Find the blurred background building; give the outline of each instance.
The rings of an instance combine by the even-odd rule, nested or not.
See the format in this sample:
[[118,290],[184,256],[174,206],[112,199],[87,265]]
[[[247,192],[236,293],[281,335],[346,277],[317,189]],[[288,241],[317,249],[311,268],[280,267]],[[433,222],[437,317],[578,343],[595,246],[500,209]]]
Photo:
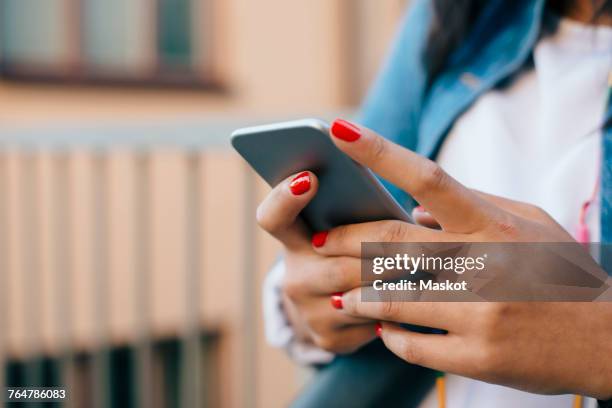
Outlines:
[[261,281],[278,253],[278,246],[254,226],[254,208],[268,190],[229,148],[230,131],[243,125],[313,116],[326,118],[355,109],[379,66],[407,1],[335,0],[0,0],[0,355],[2,383],[13,386],[65,385],[71,394],[67,407],[282,407],[288,403],[304,383],[304,375],[282,353],[264,344],[260,303]]

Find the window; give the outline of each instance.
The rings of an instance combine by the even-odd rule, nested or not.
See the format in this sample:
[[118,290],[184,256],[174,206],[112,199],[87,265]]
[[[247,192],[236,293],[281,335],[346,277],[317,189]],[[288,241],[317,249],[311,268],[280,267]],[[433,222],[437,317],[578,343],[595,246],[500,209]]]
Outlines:
[[[45,387],[62,386],[68,389],[71,406],[78,407],[88,407],[98,405],[103,402],[95,398],[102,398],[107,406],[131,408],[139,405],[138,400],[140,379],[137,364],[137,345],[127,344],[108,348],[101,351],[75,351],[69,355],[59,356],[34,356],[24,359],[10,359],[4,362],[4,370],[7,386],[21,387],[30,386]],[[168,408],[185,406],[192,391],[188,387],[196,387],[200,395],[200,407],[219,407],[220,380],[219,341],[218,333],[197,333],[195,338],[197,350],[194,355],[185,346],[185,339],[181,338],[156,339],[152,341],[152,379],[151,389],[144,391],[153,398],[154,407]],[[186,366],[187,362],[193,362],[198,365],[196,381],[191,381],[193,365]],[[51,408],[67,406],[59,403],[44,403]]]
[[122,407],[129,408],[136,407],[136,384],[134,383],[135,361],[135,351],[130,347],[125,346],[114,348],[110,351],[109,402],[111,407]]
[[[186,387],[197,387],[200,397],[200,402],[197,406],[210,407],[219,407],[219,393],[221,386],[219,379],[220,364],[219,357],[219,338],[214,333],[203,334],[196,340],[198,349],[193,356],[182,339],[173,338],[156,341],[153,347],[153,392],[155,407],[171,408],[173,407],[190,406],[189,397],[185,392],[192,394]],[[197,364],[197,368],[192,365],[185,365],[189,362]],[[196,373],[189,369],[198,369],[197,376],[193,377]]]
[[[34,358],[26,361],[10,360],[5,362],[5,372],[6,386],[13,387],[56,387],[61,386],[60,369],[60,364],[58,360],[46,357],[41,358]],[[47,402],[44,404],[46,408],[58,408],[62,405],[58,402]],[[13,403],[7,405],[14,406],[27,406],[33,404],[21,403]]]
[[178,408],[181,404],[180,396],[181,374],[181,354],[180,343],[177,339],[161,340],[155,344],[153,354],[154,358],[153,371],[154,397],[155,407]]
[[218,85],[215,75],[212,41],[214,36],[214,13],[213,0],[0,0],[0,75],[7,80],[31,80],[61,82],[94,82],[145,85],[201,86],[210,87]]

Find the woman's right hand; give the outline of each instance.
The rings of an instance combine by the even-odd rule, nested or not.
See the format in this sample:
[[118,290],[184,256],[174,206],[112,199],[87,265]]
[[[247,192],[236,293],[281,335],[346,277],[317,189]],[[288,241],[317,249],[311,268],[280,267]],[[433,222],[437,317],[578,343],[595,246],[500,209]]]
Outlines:
[[336,309],[341,309],[341,293],[361,286],[360,269],[360,259],[351,257],[330,257],[317,254],[313,249],[313,245],[323,245],[325,234],[315,234],[312,238],[298,215],[316,194],[318,185],[316,176],[310,172],[303,172],[288,178],[275,187],[260,205],[257,211],[257,220],[259,225],[283,244],[286,270],[282,286],[282,294],[284,310],[298,339],[307,344],[313,344],[322,349],[338,354],[351,353],[376,337],[375,321],[348,316]]

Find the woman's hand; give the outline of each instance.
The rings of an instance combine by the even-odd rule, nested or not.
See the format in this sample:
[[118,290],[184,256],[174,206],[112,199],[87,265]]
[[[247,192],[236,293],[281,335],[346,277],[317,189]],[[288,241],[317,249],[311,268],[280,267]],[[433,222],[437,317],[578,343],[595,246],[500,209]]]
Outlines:
[[317,193],[317,177],[308,171],[288,178],[275,187],[260,205],[257,212],[257,219],[260,226],[280,241],[284,247],[284,259],[286,270],[282,287],[283,306],[295,333],[302,342],[313,344],[325,350],[335,353],[350,353],[375,338],[375,322],[370,319],[349,316],[337,310],[340,302],[339,294],[360,286],[360,258],[346,256],[330,257],[318,254],[312,248],[320,242],[321,234],[312,243],[304,225],[296,218],[300,212]]
[[[343,296],[344,309],[348,315],[379,319],[383,322],[379,333],[387,348],[406,361],[434,369],[533,392],[546,394],[573,393],[604,399],[612,398],[612,370],[610,366],[612,326],[612,306],[608,303],[554,303],[550,302],[532,303],[484,303],[360,302],[360,291],[350,291]],[[449,333],[445,335],[414,333],[390,322],[402,322],[446,329]]]
[[[612,397],[612,340],[612,303],[450,303],[360,302],[360,289],[354,289],[342,295],[344,312],[351,316],[439,328],[448,331],[447,335],[417,333],[408,331],[393,323],[382,323],[381,337],[390,350],[409,362],[486,381],[542,393],[575,392],[604,399]],[[412,195],[431,216],[421,214],[421,223],[438,223],[441,230],[395,221],[386,221],[344,226],[329,231],[324,245],[314,249],[321,255],[337,257],[360,257],[361,242],[510,242],[572,242],[572,238],[549,216],[537,207],[476,192],[465,187],[449,176],[435,163],[388,141],[369,130],[338,120],[332,128],[333,140],[346,154]]]

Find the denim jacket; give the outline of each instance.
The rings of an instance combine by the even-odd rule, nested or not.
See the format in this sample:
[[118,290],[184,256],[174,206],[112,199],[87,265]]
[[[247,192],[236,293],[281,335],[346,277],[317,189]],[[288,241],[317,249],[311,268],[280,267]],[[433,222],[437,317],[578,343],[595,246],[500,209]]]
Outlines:
[[[450,56],[445,70],[431,81],[421,59],[427,40],[432,14],[430,0],[416,0],[402,25],[391,53],[381,73],[365,101],[361,114],[361,123],[395,142],[434,160],[440,147],[453,124],[481,94],[501,84],[519,71],[528,62],[542,29],[545,0],[489,1],[466,40]],[[601,189],[601,242],[612,243],[612,127],[603,130]],[[393,186],[386,185],[400,202],[406,202],[406,194]],[[612,105],[609,100],[605,117],[612,117]]]

